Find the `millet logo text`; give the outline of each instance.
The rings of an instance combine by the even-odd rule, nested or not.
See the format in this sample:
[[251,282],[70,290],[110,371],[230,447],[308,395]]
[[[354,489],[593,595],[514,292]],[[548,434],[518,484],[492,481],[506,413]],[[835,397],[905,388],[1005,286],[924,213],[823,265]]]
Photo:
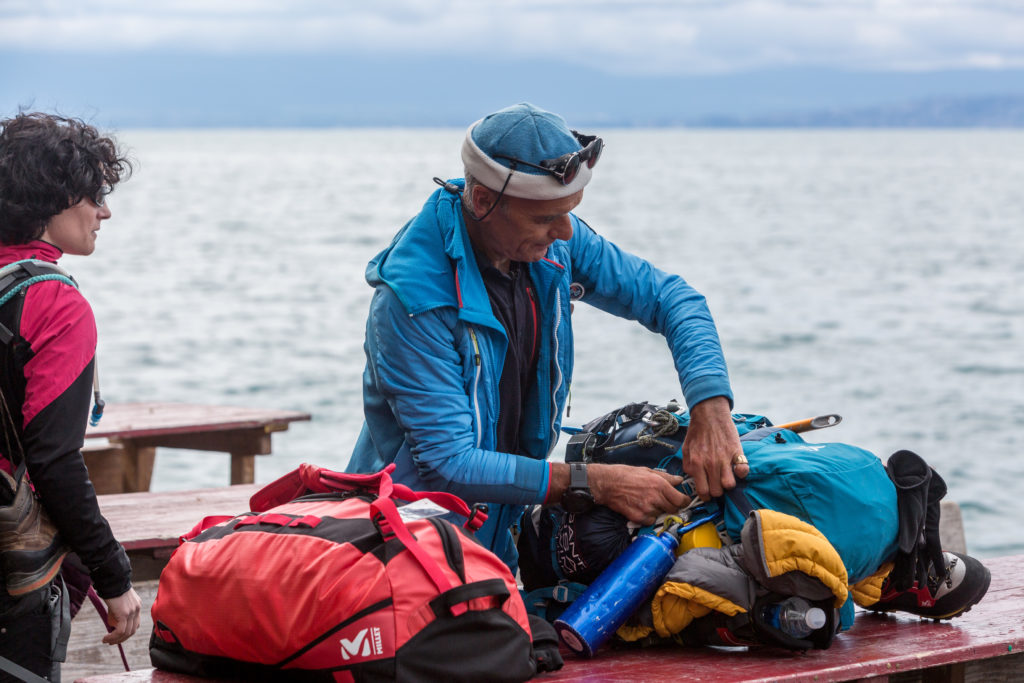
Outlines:
[[379,655],[383,653],[383,648],[380,628],[376,627],[369,627],[363,629],[351,640],[343,638],[340,640],[341,652],[343,658],[346,662],[352,657],[368,657],[372,655]]

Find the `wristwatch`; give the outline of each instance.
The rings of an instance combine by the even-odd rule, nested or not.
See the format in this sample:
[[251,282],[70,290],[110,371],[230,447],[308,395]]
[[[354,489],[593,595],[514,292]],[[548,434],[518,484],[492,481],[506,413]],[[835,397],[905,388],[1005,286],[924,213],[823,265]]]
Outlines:
[[582,513],[589,512],[595,505],[594,498],[588,484],[586,464],[579,462],[569,463],[570,471],[570,477],[569,486],[563,494],[560,505],[569,513]]

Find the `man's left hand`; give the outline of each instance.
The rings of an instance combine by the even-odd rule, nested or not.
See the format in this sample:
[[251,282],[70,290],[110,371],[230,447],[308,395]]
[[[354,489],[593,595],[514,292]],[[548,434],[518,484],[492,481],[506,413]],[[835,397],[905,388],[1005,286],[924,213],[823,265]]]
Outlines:
[[691,408],[690,413],[691,418],[682,449],[684,471],[693,478],[697,494],[705,501],[722,495],[724,490],[734,488],[736,477],[745,478],[749,472],[736,429],[732,419],[728,400],[721,396],[704,400]]

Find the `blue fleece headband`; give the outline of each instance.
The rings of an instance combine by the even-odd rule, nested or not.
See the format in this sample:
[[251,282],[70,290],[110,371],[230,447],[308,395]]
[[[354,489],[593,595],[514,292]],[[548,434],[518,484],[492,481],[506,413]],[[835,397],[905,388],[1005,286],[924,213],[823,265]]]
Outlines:
[[521,165],[511,172],[512,162],[502,156],[511,157],[534,164],[580,150],[580,145],[562,117],[527,103],[521,103],[498,111],[471,125],[467,131],[461,154],[466,171],[487,187],[499,192],[508,180],[505,194],[515,197],[538,200],[558,199],[569,196],[583,189],[592,177],[592,170],[584,164],[575,179],[568,185],[563,185],[553,176],[540,170]]

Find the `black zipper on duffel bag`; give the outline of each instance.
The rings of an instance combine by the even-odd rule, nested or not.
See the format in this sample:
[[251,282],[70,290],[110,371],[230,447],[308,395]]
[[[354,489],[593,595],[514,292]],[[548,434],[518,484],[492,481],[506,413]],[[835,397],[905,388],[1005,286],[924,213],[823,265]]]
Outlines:
[[441,541],[447,563],[458,576],[463,584],[466,582],[465,567],[464,559],[461,542],[458,538],[457,533],[450,524],[442,520],[434,518],[427,518],[429,522],[433,525]]

